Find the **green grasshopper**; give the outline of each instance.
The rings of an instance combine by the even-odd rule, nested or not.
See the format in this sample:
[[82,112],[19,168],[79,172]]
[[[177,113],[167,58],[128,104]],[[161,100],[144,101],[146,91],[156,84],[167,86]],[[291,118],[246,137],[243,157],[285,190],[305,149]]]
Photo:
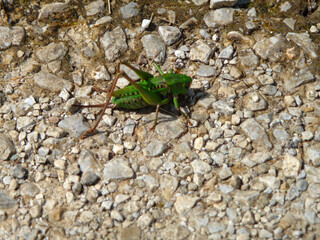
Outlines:
[[[178,95],[187,93],[188,90],[192,81],[191,77],[181,74],[174,74],[172,68],[169,74],[168,72],[164,74],[157,64],[153,63],[161,75],[156,77],[149,73],[138,69],[126,62],[122,63],[123,64],[133,70],[141,80],[140,82],[136,82],[129,77],[126,73],[120,70],[121,63],[118,62],[116,76],[109,90],[104,90],[97,88],[96,89],[100,91],[107,92],[108,94],[106,102],[102,104],[90,105],[81,105],[81,107],[101,107],[103,109],[99,117],[94,126],[84,133],[82,137],[94,132],[102,118],[106,109],[111,108],[138,109],[151,105],[156,107],[156,114],[153,126],[150,129],[153,130],[157,124],[158,115],[160,106],[169,103],[169,98],[173,95],[173,102],[176,109],[190,122],[185,114],[180,111],[178,100]],[[121,75],[129,81],[131,85],[118,90],[114,90],[118,79]]]

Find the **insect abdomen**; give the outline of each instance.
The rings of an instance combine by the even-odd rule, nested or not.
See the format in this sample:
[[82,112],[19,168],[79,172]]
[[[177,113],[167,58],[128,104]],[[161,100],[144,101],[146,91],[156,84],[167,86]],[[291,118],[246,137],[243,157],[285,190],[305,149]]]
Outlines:
[[[150,106],[142,97],[140,93],[133,87],[135,86],[128,86],[128,87],[118,90],[114,92],[114,96],[112,97],[111,102],[115,104],[117,108],[134,109],[138,109],[146,107],[146,106]],[[168,88],[161,85],[154,85],[152,86],[146,87],[147,90],[152,91],[153,94],[158,94],[163,98],[167,97],[168,92]]]
[[117,108],[134,109],[139,109],[148,106],[148,104],[144,101],[142,97],[138,95],[134,96],[120,97],[113,97],[111,101],[112,103],[116,104]]

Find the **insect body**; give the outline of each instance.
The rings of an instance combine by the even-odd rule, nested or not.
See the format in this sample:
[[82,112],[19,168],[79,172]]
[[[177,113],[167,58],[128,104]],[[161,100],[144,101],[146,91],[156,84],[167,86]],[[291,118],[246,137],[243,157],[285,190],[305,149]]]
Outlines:
[[[125,73],[120,70],[120,62],[117,67],[117,73],[110,89],[108,91],[107,89],[108,95],[106,103],[102,104],[82,106],[83,107],[102,107],[103,109],[95,125],[84,134],[85,135],[91,132],[93,133],[101,120],[106,108],[110,107],[113,108],[138,109],[151,105],[156,107],[156,115],[154,123],[151,129],[154,129],[157,123],[157,119],[160,106],[169,103],[171,95],[173,97],[173,101],[176,109],[181,113],[178,103],[178,95],[185,94],[188,90],[192,81],[190,77],[180,74],[174,74],[172,70],[168,73],[164,74],[158,66],[154,63],[155,66],[161,75],[156,77],[151,74],[138,69],[127,63],[122,63],[134,71],[138,75],[141,80],[140,82],[135,82]],[[118,79],[122,74],[131,84],[131,85],[119,90],[114,90]]]

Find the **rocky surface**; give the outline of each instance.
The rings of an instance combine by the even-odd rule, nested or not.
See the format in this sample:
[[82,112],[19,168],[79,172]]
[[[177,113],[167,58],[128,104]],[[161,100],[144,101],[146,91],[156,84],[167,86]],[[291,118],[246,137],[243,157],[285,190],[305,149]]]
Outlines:
[[[319,58],[320,4],[314,0],[254,0],[211,0],[173,1],[168,5],[155,1],[111,1],[110,10],[107,1],[72,1],[43,3],[39,1],[0,1],[0,239],[256,239],[320,239],[320,89]],[[158,124],[154,131],[150,131],[155,115],[153,107],[135,111],[107,109],[95,133],[83,139],[79,137],[92,126],[99,115],[99,108],[81,108],[77,105],[103,103],[108,95],[104,92],[95,91],[95,87],[108,88],[116,74],[117,62],[125,61],[156,76],[160,75],[150,62],[156,61],[164,72],[175,71],[193,78],[189,91],[179,101],[190,120],[191,126],[175,112],[172,102],[159,115]],[[122,70],[137,81],[131,70],[121,65]],[[129,83],[121,77],[117,86],[123,87]]]

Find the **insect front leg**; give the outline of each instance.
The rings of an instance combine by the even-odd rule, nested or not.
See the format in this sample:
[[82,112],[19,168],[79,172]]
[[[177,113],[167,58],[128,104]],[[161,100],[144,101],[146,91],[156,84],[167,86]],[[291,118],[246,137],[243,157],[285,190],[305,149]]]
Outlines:
[[159,110],[160,105],[158,104],[156,108],[156,114],[153,126],[149,129],[151,130],[154,130],[157,124],[157,122]]
[[159,109],[161,105],[164,105],[168,103],[169,101],[169,99],[164,99],[166,100],[161,101],[161,103],[156,106],[156,114],[153,126],[149,129],[151,130],[154,130],[157,124]]
[[191,121],[190,121],[188,116],[184,113],[182,112],[179,106],[178,101],[178,96],[174,96],[173,99],[174,105],[176,109],[180,114],[184,116],[184,117],[187,121],[190,126],[192,126],[192,125]]
[[123,72],[122,74],[132,85],[136,87],[137,91],[141,94],[141,96],[149,105],[156,106],[156,114],[154,124],[151,128],[150,130],[153,130],[155,127],[156,126],[158,117],[159,109],[160,106],[168,103],[169,101],[169,99],[161,99],[161,97],[157,94],[142,87],[135,82],[128,76]]

